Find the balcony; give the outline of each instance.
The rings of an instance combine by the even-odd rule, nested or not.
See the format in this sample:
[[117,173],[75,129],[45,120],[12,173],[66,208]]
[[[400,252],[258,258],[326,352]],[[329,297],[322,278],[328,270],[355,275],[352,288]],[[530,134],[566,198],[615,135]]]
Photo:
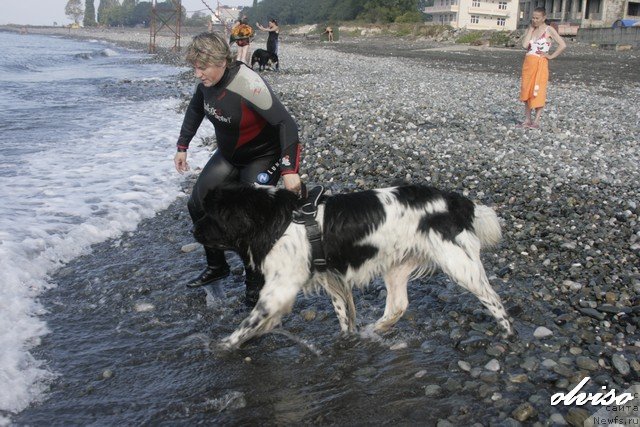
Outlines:
[[488,23],[483,24],[481,23],[476,24],[474,23],[468,23],[465,27],[469,30],[495,30],[506,31],[506,28],[502,26],[499,26],[495,23],[488,24]]
[[506,18],[510,16],[508,10],[493,8],[473,7],[469,7],[468,10],[469,15],[489,15],[499,17],[504,17]]
[[422,11],[427,14],[449,13],[457,13],[459,10],[459,5],[447,5],[443,6],[435,6],[427,7]]

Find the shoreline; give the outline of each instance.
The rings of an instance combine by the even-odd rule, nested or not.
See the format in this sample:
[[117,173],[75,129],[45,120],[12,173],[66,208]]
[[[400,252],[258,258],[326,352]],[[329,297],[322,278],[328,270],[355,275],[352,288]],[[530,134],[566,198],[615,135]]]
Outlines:
[[[438,415],[436,420],[459,424],[499,422],[541,423],[553,419],[576,425],[595,409],[550,407],[547,396],[560,391],[566,392],[588,374],[595,382],[622,391],[639,379],[640,274],[638,270],[640,247],[638,166],[638,84],[633,76],[617,81],[617,73],[631,73],[638,55],[574,54],[552,65],[562,79],[552,80],[543,131],[516,129],[521,112],[515,97],[520,56],[509,52],[464,51],[468,54],[427,52],[389,40],[377,44],[298,42],[282,46],[282,72],[264,74],[299,123],[304,150],[304,174],[309,182],[325,183],[336,192],[381,187],[396,179],[412,180],[462,192],[474,199],[495,207],[503,221],[504,241],[497,250],[483,255],[486,271],[515,321],[521,339],[512,344],[496,340],[493,322],[481,313],[478,305],[452,288],[440,276],[425,281],[436,284],[429,292],[418,286],[411,287],[411,310],[391,337],[406,344],[407,357],[425,357],[422,343],[433,341],[442,344],[432,352],[453,352],[451,363],[438,367],[455,381],[426,380],[422,387],[446,395],[464,395],[472,411]],[[62,285],[41,298],[48,305],[80,292],[91,303],[103,297],[114,303],[98,305],[100,313],[134,328],[134,320],[126,321],[128,301],[152,300],[158,306],[168,305],[155,316],[193,320],[192,332],[204,330],[217,340],[243,316],[224,311],[209,315],[201,294],[176,289],[175,282],[201,268],[201,252],[181,253],[179,248],[191,242],[184,200],[178,199],[166,210],[145,221],[131,234],[96,246],[93,254],[76,259],[53,276]],[[303,319],[298,304],[284,326],[326,343],[334,339],[325,332],[335,327],[327,298],[304,299],[299,304],[315,313],[329,313],[311,322]],[[38,352],[56,366],[57,343],[66,320],[77,314],[73,307],[56,307],[49,320],[53,331]],[[65,387],[53,387],[52,394],[71,405],[84,397],[85,387],[70,369],[60,366]],[[20,423],[32,424],[58,403],[51,399],[16,416]],[[99,276],[122,295],[90,285],[105,259],[124,265]],[[236,264],[229,288],[229,311],[238,310],[242,278]],[[126,384],[94,385],[94,393],[117,393]],[[378,308],[378,282],[362,295]],[[193,312],[209,321],[221,316],[220,330],[210,330]],[[365,305],[358,308],[359,317],[372,318],[374,309]],[[612,72],[611,59],[628,66]],[[337,358],[357,349],[348,348],[331,355]],[[153,349],[153,344],[143,339],[135,344]],[[254,352],[251,356],[264,364],[266,357]],[[345,422],[349,419],[329,418],[327,422]],[[418,340],[407,334],[418,331]],[[416,385],[404,377],[407,387]],[[589,70],[596,76],[584,79]],[[332,375],[318,368],[329,379]]]

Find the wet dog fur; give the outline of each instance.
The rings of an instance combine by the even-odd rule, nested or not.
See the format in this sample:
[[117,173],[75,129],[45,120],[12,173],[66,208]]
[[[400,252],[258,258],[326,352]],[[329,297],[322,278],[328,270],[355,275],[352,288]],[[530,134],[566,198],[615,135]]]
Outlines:
[[266,67],[270,67],[272,69],[279,70],[279,61],[277,55],[263,49],[257,49],[252,53],[251,64],[252,70],[255,66],[255,64],[259,64],[259,71],[264,71]]
[[204,200],[206,216],[194,226],[194,235],[201,244],[236,251],[246,264],[261,270],[266,280],[256,306],[233,333],[222,341],[223,347],[231,349],[254,337],[268,332],[279,324],[283,315],[290,312],[299,291],[325,290],[330,295],[342,332],[354,333],[356,315],[352,292],[353,286],[364,287],[376,276],[382,276],[387,290],[386,304],[383,316],[372,325],[374,331],[385,332],[401,318],[408,306],[407,285],[409,280],[427,275],[439,268],[455,282],[475,295],[494,317],[506,336],[513,332],[500,298],[491,287],[480,259],[480,248],[497,244],[501,237],[500,225],[494,211],[489,207],[477,205],[459,194],[419,185],[408,185],[330,196],[319,206],[317,220],[323,234],[323,242],[328,269],[322,274],[311,269],[311,250],[304,225],[292,222],[292,214],[299,202],[296,195],[284,189],[235,184],[211,190]]

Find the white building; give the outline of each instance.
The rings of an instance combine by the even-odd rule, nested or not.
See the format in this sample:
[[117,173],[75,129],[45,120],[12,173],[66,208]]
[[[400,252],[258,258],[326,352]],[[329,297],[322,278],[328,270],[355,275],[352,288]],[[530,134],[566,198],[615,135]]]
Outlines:
[[465,28],[473,30],[491,30],[512,31],[517,28],[518,20],[518,0],[434,0],[434,5],[424,9],[424,13],[432,15],[434,24],[450,25],[455,28]]

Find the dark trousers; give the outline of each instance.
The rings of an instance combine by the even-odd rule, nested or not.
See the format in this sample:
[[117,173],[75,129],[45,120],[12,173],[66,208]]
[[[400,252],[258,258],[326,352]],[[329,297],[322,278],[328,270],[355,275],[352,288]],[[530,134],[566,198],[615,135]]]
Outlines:
[[[246,165],[238,166],[231,164],[216,150],[201,172],[193,188],[191,196],[188,202],[188,207],[191,218],[194,223],[205,215],[203,201],[208,192],[227,182],[242,182],[250,184],[255,183],[266,185],[276,185],[280,177],[280,170],[278,166],[279,151],[271,153],[255,159]],[[226,261],[223,250],[205,247],[205,251],[208,265],[212,267],[217,267],[225,265]],[[247,281],[256,275],[245,265]]]

